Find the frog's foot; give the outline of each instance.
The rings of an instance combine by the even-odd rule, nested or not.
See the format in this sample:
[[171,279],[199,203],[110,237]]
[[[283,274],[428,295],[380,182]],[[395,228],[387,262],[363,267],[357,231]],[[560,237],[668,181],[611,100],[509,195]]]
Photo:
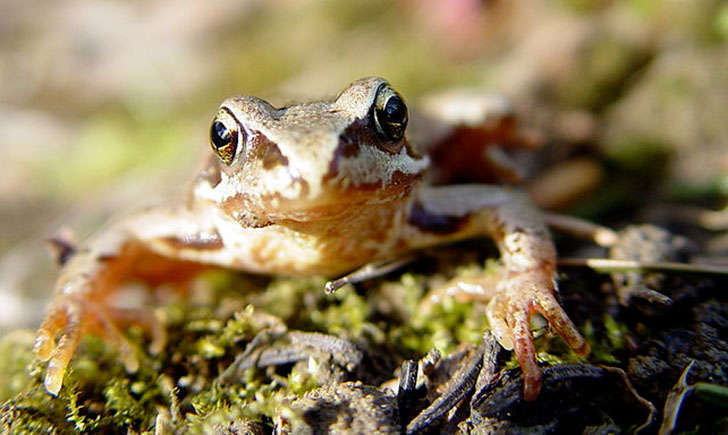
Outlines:
[[589,346],[559,304],[554,295],[555,284],[551,274],[537,269],[521,272],[511,272],[498,284],[497,293],[488,305],[487,314],[493,333],[500,344],[507,349],[513,349],[523,372],[524,386],[524,399],[528,401],[533,400],[537,397],[541,386],[541,373],[536,361],[536,354],[530,329],[530,318],[535,313],[541,314],[565,341],[574,352],[581,356],[588,354]]
[[130,323],[140,324],[151,331],[152,337],[152,349],[161,349],[165,338],[162,326],[150,312],[141,310],[124,310],[108,307],[103,301],[99,301],[88,293],[78,293],[76,294],[58,294],[53,300],[48,314],[37,333],[35,341],[35,351],[41,361],[48,361],[44,385],[48,392],[56,396],[59,392],[70,361],[83,335],[90,333],[98,335],[105,341],[113,345],[120,352],[120,357],[127,371],[134,372],[138,369],[139,363],[135,348],[119,331],[118,326]]
[[487,315],[494,335],[504,348],[515,351],[516,357],[523,371],[525,400],[533,400],[538,396],[541,385],[541,372],[536,361],[536,354],[530,329],[530,318],[535,313],[541,314],[577,354],[583,356],[589,352],[589,347],[559,304],[554,295],[554,283],[550,273],[535,269],[523,272],[511,272],[503,276],[491,274],[457,278],[431,293],[425,303],[429,305],[438,302],[443,295],[454,297],[457,301],[490,301],[487,308]]

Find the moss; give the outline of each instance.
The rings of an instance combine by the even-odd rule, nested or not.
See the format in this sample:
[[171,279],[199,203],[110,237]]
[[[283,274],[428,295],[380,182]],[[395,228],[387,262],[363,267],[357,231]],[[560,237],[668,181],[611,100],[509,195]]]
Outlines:
[[621,361],[618,357],[618,352],[625,347],[625,336],[629,330],[626,324],[619,322],[610,315],[603,316],[603,323],[595,326],[591,321],[587,321],[582,328],[582,332],[585,338],[591,347],[590,361],[612,364],[617,364]]
[[[221,370],[229,365],[245,344],[261,331],[283,325],[282,319],[249,305],[231,313],[227,319],[217,317],[231,302],[221,294],[215,294],[206,304],[185,306],[176,302],[162,309],[167,313],[169,339],[165,351],[155,356],[144,351],[146,344],[141,330],[133,328],[126,332],[133,343],[138,346],[141,363],[137,373],[127,374],[117,359],[116,352],[95,337],[85,337],[77,352],[58,398],[52,398],[42,387],[43,365],[34,361],[32,346],[34,335],[29,331],[16,331],[0,339],[0,365],[2,409],[2,427],[18,433],[55,430],[59,433],[104,430],[118,431],[125,430],[143,431],[153,429],[161,410],[170,415],[175,408],[186,411],[183,418],[172,426],[193,430],[212,427],[242,416],[251,420],[269,419],[283,406],[285,397],[306,392],[317,385],[311,373],[292,370],[282,381],[259,370],[249,370],[239,384],[222,387],[215,380]],[[323,330],[340,330],[361,324],[366,316],[364,299],[351,292],[344,292],[321,310],[318,326]],[[300,303],[311,286],[322,284],[319,280],[281,280],[274,281],[261,292],[248,295],[276,307],[293,306]],[[218,276],[209,279],[214,285],[207,290],[216,293],[213,287],[225,282],[232,286],[246,282],[244,278],[222,279]],[[300,313],[290,310],[274,310],[295,320]],[[293,304],[272,304],[286,296]],[[302,323],[317,324],[313,319]]]
[[0,401],[5,400],[25,390],[32,381],[30,376],[26,372],[25,368],[35,359],[30,350],[33,344],[34,336],[33,332],[25,330],[19,330],[9,333],[0,339]]
[[359,337],[366,320],[370,313],[368,304],[365,297],[360,296],[355,293],[351,286],[338,290],[334,297],[338,303],[333,304],[322,310],[314,310],[310,313],[311,319],[316,329],[329,332],[335,335],[341,335],[353,337]]
[[[202,297],[192,295],[188,303],[174,302],[160,308],[167,320],[169,340],[162,354],[152,356],[146,351],[147,341],[139,328],[128,329],[127,335],[140,352],[141,364],[137,373],[126,373],[114,350],[95,337],[86,337],[77,352],[58,398],[53,398],[44,391],[42,384],[43,366],[33,361],[32,350],[33,334],[28,331],[14,332],[0,339],[0,374],[3,378],[2,426],[15,432],[55,430],[60,433],[79,431],[151,431],[157,423],[181,431],[208,432],[246,422],[269,426],[277,414],[286,413],[288,421],[298,417],[288,406],[289,400],[319,386],[317,365],[329,362],[310,358],[308,363],[279,368],[249,368],[230,383],[223,383],[217,378],[261,331],[281,331],[297,329],[322,332],[358,343],[373,352],[382,351],[395,365],[373,376],[383,379],[392,378],[394,369],[404,358],[420,358],[434,347],[447,355],[464,342],[477,343],[488,326],[483,304],[463,303],[446,296],[437,304],[422,304],[430,290],[441,285],[453,276],[497,272],[497,261],[482,267],[470,254],[447,251],[438,258],[437,274],[424,274],[406,271],[389,279],[378,279],[362,284],[359,294],[351,285],[330,296],[323,294],[323,278],[277,278],[270,280],[229,273],[208,275],[202,279]],[[540,360],[556,363],[575,358],[558,340],[538,339]],[[612,344],[619,340],[619,327],[612,325],[607,328]],[[277,346],[274,338],[265,346]]]

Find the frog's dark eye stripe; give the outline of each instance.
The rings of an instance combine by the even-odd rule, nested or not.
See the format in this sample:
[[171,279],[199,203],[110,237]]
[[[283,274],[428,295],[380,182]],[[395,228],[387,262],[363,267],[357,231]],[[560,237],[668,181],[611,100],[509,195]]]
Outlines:
[[225,110],[221,110],[217,117],[213,121],[210,128],[210,143],[213,150],[224,164],[230,165],[235,157],[238,145],[239,128],[236,122]]
[[377,91],[374,108],[374,118],[377,130],[380,134],[388,140],[394,142],[399,141],[404,135],[408,120],[408,114],[406,105],[400,95],[386,83],[381,85]]

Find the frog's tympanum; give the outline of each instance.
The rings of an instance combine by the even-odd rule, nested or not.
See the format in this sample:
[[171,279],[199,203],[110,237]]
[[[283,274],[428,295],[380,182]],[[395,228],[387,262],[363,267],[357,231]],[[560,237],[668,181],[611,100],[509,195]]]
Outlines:
[[[48,363],[44,387],[56,395],[73,354],[83,334],[95,333],[117,348],[128,370],[133,371],[139,365],[134,349],[120,331],[120,326],[139,323],[153,332],[152,351],[159,351],[164,344],[164,330],[148,310],[117,308],[110,297],[124,281],[141,280],[153,285],[186,281],[206,267],[215,266],[268,274],[340,276],[368,264],[392,262],[413,251],[436,245],[486,235],[494,239],[501,253],[501,275],[497,281],[476,276],[461,279],[460,288],[491,296],[487,312],[493,332],[503,347],[514,350],[524,375],[524,397],[529,401],[537,397],[542,382],[529,326],[531,315],[539,312],[577,354],[585,355],[590,349],[554,296],[556,251],[539,210],[517,189],[484,184],[432,185],[428,173],[447,174],[452,168],[438,167],[437,161],[455,161],[460,167],[470,162],[469,172],[477,172],[481,159],[468,159],[466,154],[475,155],[468,138],[477,140],[477,101],[471,99],[460,114],[451,103],[445,110],[434,110],[425,125],[432,128],[433,134],[406,133],[409,113],[401,96],[382,78],[364,78],[353,83],[332,100],[277,107],[252,96],[227,98],[221,105],[210,127],[211,157],[194,182],[188,202],[158,207],[113,222],[66,258],[47,317],[37,333],[36,353]],[[465,133],[459,139],[444,133],[448,128]]]

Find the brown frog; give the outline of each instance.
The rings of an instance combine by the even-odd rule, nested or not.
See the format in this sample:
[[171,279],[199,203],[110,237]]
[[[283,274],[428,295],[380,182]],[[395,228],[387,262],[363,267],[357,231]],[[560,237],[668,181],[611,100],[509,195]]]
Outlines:
[[[58,394],[68,365],[83,334],[94,333],[117,347],[128,370],[133,371],[139,366],[133,349],[118,328],[129,323],[146,325],[153,332],[152,351],[159,351],[164,344],[164,330],[147,309],[118,309],[109,298],[122,283],[132,279],[146,281],[152,286],[171,281],[187,281],[204,267],[217,266],[267,274],[340,276],[372,263],[385,267],[366,267],[349,276],[353,282],[373,275],[414,250],[482,235],[493,237],[501,253],[502,272],[497,281],[481,276],[460,279],[461,290],[490,297],[487,313],[495,336],[505,348],[514,350],[524,375],[524,398],[534,400],[542,384],[528,321],[534,313],[541,313],[577,354],[586,355],[590,349],[554,296],[556,253],[541,213],[518,189],[484,184],[430,185],[424,176],[434,161],[458,161],[457,165],[431,168],[441,177],[469,162],[459,153],[489,155],[477,131],[494,102],[471,98],[460,114],[453,104],[432,112],[427,124],[431,132],[410,143],[406,131],[409,115],[403,98],[383,79],[374,77],[357,80],[330,101],[311,102],[278,108],[252,96],[231,97],[222,103],[209,129],[213,154],[193,184],[187,203],[161,206],[113,222],[68,256],[62,269],[48,315],[37,333],[36,353],[48,363],[44,386],[51,394]],[[473,159],[469,171],[477,171],[483,159]],[[490,165],[508,174],[493,157]],[[455,160],[434,156],[448,152]]]

